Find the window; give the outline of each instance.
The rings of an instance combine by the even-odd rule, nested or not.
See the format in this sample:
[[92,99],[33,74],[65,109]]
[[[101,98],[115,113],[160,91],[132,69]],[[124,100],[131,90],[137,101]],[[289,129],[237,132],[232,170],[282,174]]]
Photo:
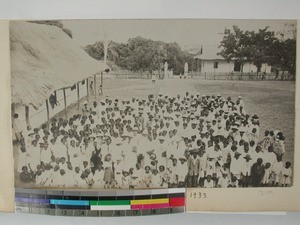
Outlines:
[[217,69],[218,67],[218,62],[216,62],[218,61],[214,62],[214,69]]

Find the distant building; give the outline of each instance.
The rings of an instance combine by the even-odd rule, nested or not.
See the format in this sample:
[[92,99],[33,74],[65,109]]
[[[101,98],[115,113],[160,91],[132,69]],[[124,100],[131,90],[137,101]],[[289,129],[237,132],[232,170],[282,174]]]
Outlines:
[[[200,74],[201,75],[222,75],[235,73],[239,73],[241,69],[241,64],[236,61],[233,60],[229,61],[226,60],[221,56],[217,54],[221,50],[216,46],[204,46],[196,54],[190,53],[193,54],[197,64],[197,70]],[[256,74],[257,72],[257,67],[251,63],[245,63],[243,67],[243,73],[248,74],[246,73],[251,73]],[[261,72],[267,74],[271,73],[271,66],[267,65],[268,64],[263,64],[261,68]]]

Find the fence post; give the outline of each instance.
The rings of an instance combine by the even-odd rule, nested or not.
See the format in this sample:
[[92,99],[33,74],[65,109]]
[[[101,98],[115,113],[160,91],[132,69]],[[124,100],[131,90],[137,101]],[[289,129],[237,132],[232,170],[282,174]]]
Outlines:
[[63,88],[64,104],[64,108],[65,114],[64,112],[65,116],[65,119],[67,119],[67,108],[66,95],[65,88]]
[[77,84],[77,107],[79,111],[80,105],[80,94],[79,85],[79,81]]
[[25,113],[26,123],[27,129],[30,125],[29,116],[29,106],[25,106]]
[[96,88],[97,90],[96,80],[97,82],[96,75],[95,73],[94,75],[94,91],[93,95],[94,95],[96,100],[97,96],[96,92],[97,94],[97,92]]
[[47,117],[47,127],[49,127],[49,121],[50,123],[49,119],[50,121],[49,107],[48,99],[47,98],[46,103]]
[[101,70],[101,95],[103,95],[103,72]]
[[87,100],[89,103],[89,78],[87,78],[86,81],[87,95]]

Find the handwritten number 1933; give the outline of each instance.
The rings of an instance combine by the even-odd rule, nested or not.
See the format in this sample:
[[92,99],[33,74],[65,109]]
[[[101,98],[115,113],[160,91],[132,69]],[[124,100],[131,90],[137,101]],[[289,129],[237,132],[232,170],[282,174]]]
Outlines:
[[204,199],[208,197],[207,194],[208,193],[202,192],[191,192],[190,194],[190,198],[199,199]]

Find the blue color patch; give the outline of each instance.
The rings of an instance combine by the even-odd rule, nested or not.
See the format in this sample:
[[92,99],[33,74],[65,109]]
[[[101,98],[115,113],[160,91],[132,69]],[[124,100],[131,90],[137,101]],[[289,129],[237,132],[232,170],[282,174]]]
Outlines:
[[89,201],[75,200],[68,200],[54,199],[50,199],[50,204],[55,205],[66,205],[73,206],[71,205],[76,206],[89,206]]

